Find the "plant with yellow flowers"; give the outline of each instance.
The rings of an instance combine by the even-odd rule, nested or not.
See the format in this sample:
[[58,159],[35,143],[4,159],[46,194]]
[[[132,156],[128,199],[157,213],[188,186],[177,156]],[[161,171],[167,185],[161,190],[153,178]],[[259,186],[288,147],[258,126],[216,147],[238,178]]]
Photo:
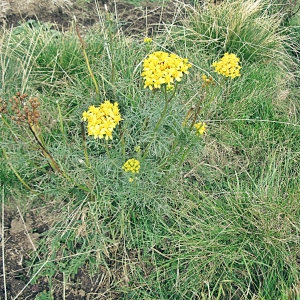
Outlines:
[[144,43],[148,44],[147,43],[149,44],[153,42],[152,38],[148,37],[145,37],[144,39]]
[[195,124],[194,125],[194,129],[196,130],[196,134],[199,135],[204,135],[206,131],[207,126],[205,122],[199,122]]
[[170,54],[166,52],[160,51],[156,51],[148,56],[143,62],[143,70],[141,75],[145,80],[144,84],[144,88],[148,88],[151,90],[156,89],[160,89],[162,85],[166,85],[168,89],[174,88],[175,81],[180,82],[184,74],[188,74],[188,69],[192,66],[188,62],[188,60],[180,57],[173,53]]
[[[174,97],[178,86],[178,83],[181,82],[183,75],[189,73],[188,69],[192,66],[191,65],[186,58],[182,58],[177,55],[173,53],[169,53],[162,51],[157,51],[148,55],[146,59],[144,59],[143,64],[143,69],[141,75],[144,80],[144,88],[148,88],[152,91],[153,90],[159,90],[162,88],[164,96],[164,107],[159,119],[156,124],[154,130],[154,139],[157,132],[160,127],[163,120],[167,112],[168,106],[171,101]],[[146,158],[149,148],[153,141],[148,143],[143,155],[143,158]],[[172,91],[172,94],[169,96],[167,91]]]
[[232,78],[233,79],[236,77],[240,76],[240,72],[241,66],[239,65],[240,59],[234,54],[225,53],[223,57],[218,61],[217,62],[213,62],[212,66],[215,68],[215,72],[216,72],[223,76]]
[[[164,237],[171,229],[180,233],[182,228],[177,227],[178,216],[185,220],[197,207],[201,207],[201,199],[173,197],[179,188],[184,188],[184,194],[197,187],[197,178],[190,181],[189,174],[202,172],[198,168],[202,153],[207,153],[203,148],[210,125],[203,117],[208,115],[205,110],[221,88],[217,79],[218,75],[208,72],[197,74],[202,62],[202,56],[198,68],[192,67],[191,60],[173,53],[155,50],[144,55],[148,48],[154,49],[159,44],[147,38],[133,49],[135,53],[127,60],[127,53],[132,50],[124,47],[129,41],[123,41],[124,52],[120,56],[119,49],[114,49],[108,33],[104,43],[105,49],[103,56],[95,57],[88,63],[93,51],[81,40],[82,49],[84,56],[80,59],[87,64],[85,75],[71,88],[77,92],[64,91],[65,98],[54,99],[49,96],[27,99],[26,95],[16,95],[9,104],[0,99],[0,112],[9,126],[15,125],[19,131],[25,129],[24,143],[40,151],[25,160],[38,171],[23,178],[14,171],[24,186],[34,192],[39,186],[35,183],[42,178],[40,185],[49,184],[44,194],[49,190],[55,190],[60,203],[67,203],[68,216],[63,227],[59,224],[59,234],[54,244],[51,240],[51,260],[56,261],[55,253],[74,258],[79,253],[91,253],[91,255],[83,255],[78,267],[89,264],[93,267],[93,260],[96,256],[102,259],[138,246],[137,251],[143,255],[140,245],[148,251],[150,245],[152,251],[165,242]],[[225,55],[220,61],[213,64],[220,76],[238,77],[240,69],[236,64],[240,61],[232,55]],[[13,167],[14,160],[8,151],[3,150],[3,154]],[[51,133],[44,142],[42,138],[43,121],[46,134]],[[176,244],[174,249],[170,249],[165,258],[172,257]],[[14,111],[14,118],[7,118],[9,111]],[[20,138],[14,134],[10,134],[16,140],[19,144]],[[134,253],[128,252],[129,256],[136,260]],[[47,172],[47,177],[40,176],[43,171]],[[9,143],[3,140],[6,148],[10,147]],[[96,248],[97,253],[87,252]],[[171,211],[174,219],[168,219]],[[47,110],[52,105],[56,110]],[[184,209],[184,215],[178,214]],[[191,223],[187,220],[187,229]],[[153,252],[148,257],[158,254]],[[31,129],[35,134],[29,135]],[[137,237],[141,238],[136,244]]]
[[122,168],[125,172],[129,172],[132,173],[133,177],[129,178],[129,182],[132,182],[135,178],[135,174],[138,173],[139,173],[140,168],[140,164],[139,160],[132,158],[130,159],[129,159],[123,164]]
[[[155,125],[153,138],[146,147],[142,156],[142,161],[144,161],[147,157],[150,146],[155,143],[158,131],[161,128],[167,114],[172,110],[171,105],[171,101],[175,96],[178,86],[185,74],[189,74],[189,69],[192,67],[187,58],[182,58],[176,54],[162,51],[156,51],[156,52],[149,54],[143,62],[143,67],[141,75],[144,81],[144,88],[156,92],[161,91],[164,96],[164,106],[158,120]],[[196,123],[200,112],[200,106],[196,106],[196,110],[192,108],[188,111],[187,116],[182,123],[184,126],[173,136],[169,139],[170,143],[170,148],[166,155],[166,156],[159,166],[159,170],[164,176],[164,180],[169,180],[173,174],[177,174],[183,163],[185,158],[195,145],[199,143],[199,136],[201,136],[205,133],[207,126],[205,123],[201,122]],[[205,77],[205,85],[211,85],[215,84],[212,77]]]
[[[224,79],[218,85],[212,76],[208,76],[204,74],[201,76],[202,82],[203,80],[202,86],[204,90],[203,94],[196,105],[189,110],[184,120],[183,124],[186,125],[188,120],[192,120],[191,121],[190,129],[195,128],[197,136],[202,135],[206,132],[207,126],[204,122],[197,123],[197,118],[201,111],[208,107],[215,98],[218,93],[222,90]],[[225,77],[229,77],[233,79],[240,76],[240,70],[241,68],[240,63],[240,59],[234,54],[225,53],[223,57],[217,62],[213,62],[212,66],[216,72]],[[211,90],[212,87],[217,85],[217,87]]]
[[132,159],[128,159],[124,164],[122,167],[122,169],[126,172],[131,172],[132,174],[139,173],[140,166],[140,162],[137,160],[133,158]]
[[88,111],[84,111],[82,115],[84,121],[88,121],[87,122],[88,135],[94,136],[95,140],[97,138],[103,139],[104,137],[106,140],[113,139],[112,135],[113,131],[122,119],[119,110],[117,102],[113,103],[106,101],[98,107],[92,106],[89,107]]

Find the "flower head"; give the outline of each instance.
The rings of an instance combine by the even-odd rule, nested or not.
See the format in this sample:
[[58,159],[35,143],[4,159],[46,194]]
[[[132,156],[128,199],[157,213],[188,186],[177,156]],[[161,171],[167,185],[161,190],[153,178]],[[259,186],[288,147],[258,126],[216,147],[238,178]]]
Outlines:
[[140,146],[136,146],[134,149],[135,152],[140,153],[141,151],[141,147]]
[[186,59],[181,58],[175,54],[161,51],[157,51],[149,55],[143,62],[143,70],[141,76],[145,79],[144,88],[149,87],[150,90],[159,89],[162,85],[166,84],[168,89],[172,88],[174,85],[174,80],[180,82],[183,75],[188,74],[188,70],[191,66]]
[[116,126],[122,120],[119,111],[118,104],[116,101],[114,104],[109,101],[106,101],[98,107],[92,106],[89,107],[88,111],[84,111],[82,115],[83,116],[83,120],[88,122],[87,129],[88,127],[88,135],[92,135],[96,138],[100,138],[101,139],[105,137],[105,140],[112,139],[112,134],[113,130]]
[[133,174],[135,173],[139,173],[140,166],[140,162],[137,160],[133,158],[128,160],[127,160],[122,167],[122,169],[126,172],[132,172]]
[[207,126],[206,123],[202,122],[200,122],[195,124],[194,125],[195,130],[196,128],[196,133],[197,135],[201,135],[205,134]]
[[238,76],[240,76],[240,72],[241,66],[239,65],[240,59],[234,54],[225,53],[223,57],[217,62],[215,62],[211,65],[215,68],[215,72],[216,72],[226,77],[231,77],[232,79]]
[[144,39],[144,43],[148,43],[148,44],[152,43],[152,39],[148,37],[145,37]]

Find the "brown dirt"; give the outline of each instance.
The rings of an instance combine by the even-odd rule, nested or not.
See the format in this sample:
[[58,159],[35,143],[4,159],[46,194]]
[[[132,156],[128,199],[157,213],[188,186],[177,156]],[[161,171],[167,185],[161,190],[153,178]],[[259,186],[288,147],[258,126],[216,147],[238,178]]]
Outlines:
[[34,299],[33,296],[47,288],[47,285],[41,283],[37,285],[29,285],[25,288],[26,284],[30,279],[28,274],[28,270],[24,262],[30,258],[29,254],[34,250],[41,234],[49,228],[47,224],[32,212],[23,217],[19,210],[6,209],[4,212],[4,224],[0,224],[2,229],[4,227],[4,235],[0,238],[4,240],[4,250],[5,256],[3,261],[2,250],[2,243],[0,257],[4,264],[4,271],[2,263],[0,267],[0,299],[5,299],[5,288],[7,295],[7,299],[11,299],[24,289],[22,295],[23,296],[17,299]]
[[[30,281],[35,277],[32,273],[31,264],[27,263],[36,255],[36,246],[41,239],[43,234],[47,232],[55,220],[51,220],[51,216],[56,215],[52,208],[44,208],[37,210],[32,210],[23,216],[19,209],[11,209],[6,208],[4,211],[4,224],[0,223],[1,229],[4,228],[4,234],[0,233],[1,240],[0,247],[0,261],[4,263],[0,265],[0,299],[7,299],[30,300],[34,299],[43,292],[49,292],[50,285],[52,289],[50,294],[53,294],[55,300],[68,299],[66,300],[118,299],[122,299],[122,293],[113,290],[114,282],[119,282],[126,281],[123,274],[124,268],[121,263],[117,263],[112,261],[108,261],[110,268],[110,273],[104,265],[99,267],[96,275],[91,274],[87,265],[79,268],[77,274],[73,277],[64,278],[63,273],[58,272],[51,277],[39,277],[34,283]],[[2,241],[5,247],[3,247],[5,256],[3,261],[2,250]],[[133,252],[130,257],[137,256]],[[45,252],[45,257],[49,254]],[[39,264],[38,261],[33,263]],[[43,252],[38,255],[43,255]]]
[[99,22],[99,11],[105,13],[105,4],[109,12],[116,17],[124,32],[132,34],[142,33],[150,35],[160,27],[167,23],[173,22],[174,16],[178,19],[181,5],[176,2],[169,1],[161,5],[150,3],[137,7],[128,3],[122,2],[104,1],[92,1],[88,3],[84,0],[77,1],[63,0],[26,0],[24,5],[23,1],[13,0],[4,0],[0,6],[0,26],[8,28],[17,26],[22,22],[30,20],[38,20],[44,22],[49,22],[62,31],[68,30],[75,16],[77,22],[82,28],[91,26]]

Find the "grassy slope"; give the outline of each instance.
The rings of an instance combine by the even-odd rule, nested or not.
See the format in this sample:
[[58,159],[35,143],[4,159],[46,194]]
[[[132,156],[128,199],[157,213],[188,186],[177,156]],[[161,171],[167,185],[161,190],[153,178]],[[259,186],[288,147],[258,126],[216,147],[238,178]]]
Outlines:
[[[64,249],[64,256],[99,249],[101,258],[89,258],[91,266],[96,267],[108,253],[119,261],[123,261],[124,278],[129,274],[129,281],[116,279],[114,289],[123,292],[124,299],[250,299],[256,296],[260,299],[286,299],[299,296],[297,254],[299,250],[299,94],[297,90],[298,78],[293,76],[299,62],[292,61],[285,49],[289,45],[297,46],[282,29],[274,16],[269,17],[263,7],[254,7],[252,11],[230,1],[223,6],[192,15],[183,27],[174,26],[147,48],[141,41],[110,34],[112,27],[102,26],[85,36],[88,57],[100,89],[100,100],[118,101],[124,118],[124,132],[126,139],[126,158],[140,155],[133,150],[135,146],[145,147],[153,136],[153,128],[162,109],[161,96],[142,89],[138,65],[149,51],[168,48],[193,63],[193,67],[180,86],[161,129],[150,149],[135,186],[130,186],[127,178],[119,171],[123,161],[120,141],[116,140],[111,144],[110,160],[105,153],[105,144],[87,139],[92,169],[85,167],[80,122],[82,112],[96,102],[93,83],[86,68],[82,52],[75,33],[57,37],[42,29],[26,29],[23,34],[4,33],[1,42],[2,98],[7,99],[19,91],[34,95],[38,93],[42,103],[40,124],[47,145],[53,156],[72,179],[72,183],[50,171],[43,156],[32,147],[33,140],[24,129],[13,127],[13,134],[1,123],[1,145],[9,156],[9,161],[25,181],[36,191],[61,207],[61,221],[49,233],[40,247],[41,251],[48,249],[50,258],[55,259],[61,244],[68,245]],[[177,166],[180,159],[168,156],[172,137],[180,130],[182,121],[188,108],[205,94],[200,77],[203,72],[212,75],[220,85],[206,91],[208,105],[202,109],[200,116],[208,125],[207,134],[186,158],[182,167]],[[242,60],[242,77],[232,80],[224,80],[212,71],[211,64],[223,55],[224,50],[237,53]],[[7,195],[12,194],[17,198],[26,193],[33,205],[45,205],[38,197],[31,193],[17,180],[3,156],[0,177]],[[45,266],[41,273],[49,276],[56,268],[73,275],[86,259],[83,254],[61,266],[57,263]],[[166,164],[167,183],[158,166]],[[257,26],[263,22],[272,26],[260,27],[261,35],[257,36]],[[90,192],[82,191],[76,184],[86,184]],[[114,244],[120,245],[114,250],[116,258],[110,250]],[[229,12],[239,17],[225,19]]]

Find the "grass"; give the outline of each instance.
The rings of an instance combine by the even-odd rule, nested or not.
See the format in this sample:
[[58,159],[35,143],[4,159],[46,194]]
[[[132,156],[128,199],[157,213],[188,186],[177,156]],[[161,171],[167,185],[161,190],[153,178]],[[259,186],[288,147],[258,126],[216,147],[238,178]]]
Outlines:
[[[0,45],[1,99],[7,100],[19,92],[39,97],[41,115],[36,134],[53,159],[41,151],[29,127],[16,124],[3,113],[1,124],[1,149],[8,155],[1,157],[0,178],[5,195],[14,197],[24,209],[47,206],[49,201],[59,212],[56,221],[44,237],[29,263],[32,271],[32,283],[45,276],[49,282],[49,293],[41,293],[38,297],[47,299],[54,293],[52,280],[56,273],[63,273],[67,281],[72,279],[81,267],[88,264],[92,274],[101,268],[106,269],[110,282],[110,293],[117,292],[124,299],[294,299],[300,298],[299,285],[299,168],[300,104],[297,86],[299,82],[296,32],[300,24],[296,16],[283,26],[278,14],[271,13],[275,1],[226,1],[220,6],[208,5],[205,11],[194,10],[183,24],[166,26],[166,32],[155,37],[153,44],[145,44],[138,37],[127,37],[116,31],[110,19],[99,28],[92,28],[84,37],[86,53],[99,90],[97,94],[91,75],[86,66],[82,47],[75,30],[63,35],[46,30],[42,27],[26,28],[16,35],[13,30],[2,32]],[[164,115],[164,92],[144,90],[141,75],[142,61],[151,51],[168,49],[187,59],[194,65],[180,83]],[[95,140],[86,134],[84,139],[81,123],[82,113],[91,105],[97,105],[107,99],[118,102],[123,120],[120,127],[115,129],[113,141]],[[227,80],[213,71],[211,64],[219,59],[226,51],[237,54],[241,61],[241,77]],[[197,121],[207,122],[207,134],[199,138],[182,124],[189,110],[196,107],[202,98],[201,109]],[[141,161],[141,170],[130,184],[131,174],[125,173],[121,167],[128,158],[135,158]],[[213,76],[216,86],[203,87],[202,73]],[[266,13],[266,2],[270,10]],[[141,152],[135,150],[139,145]]]

